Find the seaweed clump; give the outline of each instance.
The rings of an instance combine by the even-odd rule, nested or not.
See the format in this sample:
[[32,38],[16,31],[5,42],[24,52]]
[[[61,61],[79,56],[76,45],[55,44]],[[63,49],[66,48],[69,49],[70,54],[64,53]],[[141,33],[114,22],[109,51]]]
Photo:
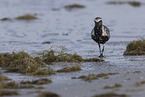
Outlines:
[[7,77],[0,74],[0,82],[7,81],[8,80],[12,80]]
[[62,48],[62,50],[58,52],[51,49],[47,51],[46,49],[43,53],[40,53],[41,56],[42,54],[42,59],[45,63],[56,62],[103,62],[104,60],[103,59],[93,58],[84,59],[79,55],[77,53],[71,54],[65,53],[65,48]]
[[116,84],[112,86],[107,86],[109,85],[105,86],[104,85],[104,89],[111,89],[118,88],[122,87],[122,85],[117,83]]
[[55,93],[44,91],[42,92],[40,92],[38,97],[59,97],[61,96]]
[[80,71],[81,69],[80,65],[76,64],[71,67],[66,67],[62,69],[56,71],[59,72],[69,72]]
[[19,95],[16,91],[4,90],[0,89],[0,96],[10,96],[15,95]]
[[[0,67],[7,68],[7,72],[16,72],[26,74],[40,75],[42,74],[47,75],[45,74],[51,75],[49,74],[54,74],[53,70],[49,68],[50,69],[42,70],[44,69],[40,70],[40,69],[43,64],[42,63],[40,59],[38,61],[38,58],[34,58],[30,55],[27,53],[23,51],[17,53],[13,52],[12,54],[8,53],[1,53],[0,56]],[[43,72],[42,71],[44,72],[40,74],[39,72]],[[52,71],[49,71],[50,70]]]
[[10,18],[7,17],[0,19],[0,21],[10,21],[12,19]]
[[83,80],[91,82],[93,80],[97,79],[102,78],[106,79],[110,77],[107,76],[112,75],[119,74],[117,73],[101,73],[99,74],[95,75],[97,74],[90,74],[87,76],[83,75],[83,76],[78,77],[78,79],[83,79]]
[[84,5],[76,4],[70,4],[72,5],[67,5],[63,7],[67,9],[67,10],[71,10],[75,8],[85,8],[85,6]]
[[26,14],[25,15],[19,16],[14,19],[21,20],[32,20],[37,19],[36,15]]
[[140,5],[142,4],[138,1],[133,1],[131,2],[131,1],[127,3],[133,6],[136,7],[142,6]]
[[51,42],[49,41],[45,41],[47,42],[42,42],[42,44],[51,44]]
[[44,51],[43,54],[42,59],[45,63],[54,62],[81,62],[83,60],[81,56],[80,56],[75,53],[76,54],[71,54],[65,53],[62,49],[61,51],[57,53],[53,50],[48,50],[50,51]]
[[83,59],[83,62],[104,62],[104,60],[103,59],[93,58],[86,58],[88,59]]
[[128,2],[122,1],[109,1],[111,2],[107,2],[107,4],[117,5],[128,4],[135,7],[140,7],[141,6],[141,2],[137,1],[126,1]]
[[7,89],[15,89],[19,88],[19,84],[15,83],[14,81],[10,82],[9,82],[1,84],[1,87]]
[[3,82],[0,86],[1,88],[6,89],[24,89],[29,88],[33,88],[36,87],[31,84],[29,84],[17,83],[13,81],[9,82]]
[[141,86],[145,84],[145,81],[140,81],[142,82],[138,82],[134,85],[137,87]]
[[143,39],[136,40],[138,41],[133,41],[131,42],[127,45],[126,50],[124,53],[124,55],[145,55],[145,39],[141,38]]
[[103,94],[92,96],[95,97],[129,97],[127,95],[123,94],[110,93],[105,93],[107,94]]
[[42,69],[38,68],[33,75],[48,75],[55,74],[55,72],[53,71],[54,70],[49,67],[46,69]]
[[40,79],[31,81],[24,81],[26,82],[22,81],[21,80],[20,84],[30,84],[41,85],[45,84],[52,83],[52,80],[45,78]]

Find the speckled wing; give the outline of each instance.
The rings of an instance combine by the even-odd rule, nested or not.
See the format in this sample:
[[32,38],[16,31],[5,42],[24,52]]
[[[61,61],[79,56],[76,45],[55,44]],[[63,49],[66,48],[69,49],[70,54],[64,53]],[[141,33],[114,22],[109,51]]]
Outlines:
[[103,29],[102,33],[103,31],[102,35],[103,37],[103,33],[105,37],[106,35],[107,39],[108,37],[107,42],[110,38],[110,33],[109,29],[105,26],[103,24]]
[[91,38],[95,41],[97,42],[97,33],[95,33],[94,28],[93,28],[91,32]]

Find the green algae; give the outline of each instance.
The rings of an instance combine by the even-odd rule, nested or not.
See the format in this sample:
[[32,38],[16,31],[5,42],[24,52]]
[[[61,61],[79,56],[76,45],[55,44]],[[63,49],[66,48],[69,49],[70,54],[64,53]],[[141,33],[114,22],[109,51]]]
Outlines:
[[15,95],[19,95],[16,91],[4,90],[0,89],[0,96],[10,96]]
[[48,50],[50,51],[44,51],[43,54],[42,59],[45,63],[54,62],[81,62],[83,60],[81,56],[77,55],[76,53],[74,54],[70,54],[66,53],[63,51],[58,52],[58,53],[53,50]]
[[65,52],[66,48],[62,47],[60,51],[56,51],[51,49],[50,50],[46,50],[43,52],[38,54],[41,55],[42,55],[42,59],[45,63],[49,64],[47,63],[54,62],[104,62],[104,60],[102,59],[96,58],[92,58],[84,59],[79,55],[77,53],[71,54],[69,54]]
[[51,42],[49,41],[45,41],[47,42],[42,42],[42,44],[51,44]]
[[137,87],[143,86],[145,83],[145,81],[140,81],[142,82],[138,82],[134,85]]
[[74,9],[75,8],[85,8],[85,5],[75,4],[72,4],[64,6],[65,9],[70,10]]
[[10,72],[16,72],[26,74],[33,74],[40,66],[41,65],[37,64],[38,63],[34,60],[30,58],[26,57],[23,59],[15,60],[11,62],[11,63],[8,67],[7,71]]
[[116,84],[112,86],[107,86],[109,85],[104,86],[104,89],[113,89],[122,87],[122,85],[117,83]]
[[55,72],[53,71],[54,70],[49,67],[46,69],[40,69],[40,68],[36,70],[34,74],[32,75],[48,75],[55,74]]
[[0,19],[0,21],[10,21],[12,19],[10,18],[7,17]]
[[[19,16],[14,18],[14,19],[19,20],[28,20],[26,21],[37,19],[36,14],[26,14]],[[13,18],[5,17],[3,18],[1,18],[0,21],[9,21],[13,20]]]
[[137,7],[141,6],[141,2],[137,1],[133,1],[131,2],[131,1],[127,3],[130,4],[132,6]]
[[79,75],[78,79],[85,79],[87,77],[84,75],[80,76]]
[[129,92],[140,92],[145,90],[143,89],[132,89],[128,90],[125,91]]
[[[86,78],[85,77],[83,78],[82,76],[78,78],[83,78],[85,81],[88,81],[91,82],[92,80],[98,79],[97,75],[94,74],[89,74]],[[85,79],[84,79],[85,78]]]
[[141,71],[135,71],[132,73],[141,73]]
[[1,88],[4,89],[25,89],[30,88],[34,88],[36,87],[32,84],[29,84],[17,83],[14,81],[10,81],[12,82],[2,82],[0,85]]
[[117,5],[128,4],[134,7],[140,7],[142,3],[138,1],[111,1],[107,2],[107,4],[112,5]]
[[59,11],[61,9],[59,8],[52,8],[53,11]]
[[52,80],[45,78],[40,79],[31,81],[21,81],[20,84],[28,84],[41,85],[45,84],[52,83]]
[[8,67],[13,59],[13,55],[9,53],[0,53],[0,67]]
[[14,19],[18,20],[32,20],[37,19],[36,15],[28,14],[24,14],[26,15],[19,16]]
[[93,96],[94,97],[129,97],[127,95],[123,94],[110,93],[104,93],[106,94],[102,94]]
[[[7,68],[6,70],[8,71],[6,72],[16,72],[26,74],[30,74],[37,75],[39,71],[40,72],[41,70],[40,69],[43,64],[44,66],[44,64],[41,59],[37,57],[33,58],[32,56],[27,53],[23,51],[17,53],[13,52],[11,53],[13,54],[7,53],[1,53],[0,56],[0,64],[1,62],[0,66],[4,68]],[[47,74],[46,72],[45,75],[48,74],[50,75],[49,71],[48,70],[51,70],[50,72],[52,72],[52,70],[51,69],[47,69]]]
[[[78,62],[76,63],[85,62],[103,62],[104,60],[96,58],[92,58],[84,59],[79,55],[77,53],[71,54],[69,54],[65,52],[65,48],[63,48],[59,51],[55,51],[51,49],[49,50],[45,50],[44,52],[40,53],[37,55],[35,57],[23,51],[18,52],[6,53],[0,53],[0,67],[3,67],[1,68],[6,69],[6,72],[13,72],[25,74],[34,75],[48,75],[55,74],[55,72],[50,67],[46,68],[47,67],[46,64],[50,64],[52,62]],[[77,71],[81,70],[80,66],[78,65],[73,65],[75,66],[63,68],[63,70],[58,70],[58,72],[66,72]],[[45,69],[43,69],[41,68],[45,66]]]
[[15,89],[19,88],[19,84],[15,83],[17,82],[11,81],[13,82],[2,83],[1,86],[2,88],[9,89]]
[[59,97],[61,96],[57,94],[52,92],[44,91],[42,91],[40,92],[38,97]]
[[10,80],[12,80],[7,77],[0,74],[0,82],[1,82]]
[[83,80],[91,82],[93,80],[97,79],[102,78],[106,79],[109,78],[109,75],[115,75],[119,73],[101,73],[99,74],[95,75],[97,74],[90,74],[87,76],[83,75],[77,78],[78,79],[83,79]]
[[66,67],[62,69],[56,71],[59,72],[71,72],[80,71],[81,69],[80,64],[72,64],[74,65],[70,67]]
[[127,45],[126,50],[124,53],[124,55],[145,55],[145,39],[141,38],[143,39],[141,39],[134,41],[131,42]]
[[41,64],[41,68],[43,65],[45,68],[46,65],[44,61],[43,63],[43,60],[39,57],[35,56],[37,57],[34,57],[34,60],[39,64]]
[[89,58],[87,59],[83,59],[83,62],[104,62],[104,60],[103,59],[95,58]]
[[117,1],[110,1],[105,4],[117,5],[125,4],[127,2]]

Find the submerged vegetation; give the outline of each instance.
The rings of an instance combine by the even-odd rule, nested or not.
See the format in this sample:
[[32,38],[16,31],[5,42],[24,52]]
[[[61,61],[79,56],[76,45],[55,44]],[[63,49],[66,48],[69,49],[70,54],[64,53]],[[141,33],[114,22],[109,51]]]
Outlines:
[[[17,53],[13,52],[11,53],[13,54],[7,53],[1,53],[0,56],[0,67],[7,68],[7,72],[16,72],[26,74],[31,74],[38,75],[36,74],[40,75],[41,70],[40,69],[43,64],[42,65],[40,61],[38,61],[38,58],[34,58],[30,55],[27,53],[23,51],[22,51]],[[48,69],[46,70],[48,71],[44,70],[43,71],[43,72],[46,71],[46,73],[42,73],[46,75],[47,74],[53,74],[51,69],[50,68]],[[51,70],[50,72],[47,70]]]
[[13,81],[9,82],[4,82],[0,84],[0,87],[3,89],[23,89],[30,88],[34,88],[36,87],[32,84],[29,84],[17,83]]
[[124,55],[145,55],[145,39],[141,38],[143,39],[141,39],[134,41],[131,42],[127,45],[126,50],[124,53]]
[[46,50],[42,53],[39,54],[42,56],[42,60],[46,63],[49,64],[47,63],[54,62],[103,62],[104,60],[96,58],[83,59],[80,55],[76,54],[78,53],[70,54],[66,53],[65,50],[65,49],[67,49],[62,47],[61,51],[55,51],[51,49],[50,50]]
[[67,72],[80,71],[81,69],[80,65],[79,64],[75,64],[71,67],[66,67],[62,69],[56,71],[59,72]]
[[48,75],[55,74],[55,72],[53,71],[54,70],[49,67],[46,69],[42,69],[38,68],[33,75]]
[[24,81],[26,82],[22,81],[21,80],[20,84],[30,84],[41,85],[45,84],[52,83],[52,80],[45,78],[40,79],[31,81]]
[[4,90],[0,89],[0,96],[10,96],[15,95],[19,95],[16,91]]
[[[37,19],[36,14],[26,14],[19,16],[14,18],[14,19],[19,20],[29,20],[27,21]],[[1,18],[0,21],[8,21],[13,20],[13,18],[5,17],[3,18]]]
[[1,84],[0,87],[7,89],[15,89],[19,88],[19,84],[15,83],[17,82],[11,81],[13,82],[9,82],[3,83]]
[[72,4],[70,5],[66,5],[64,8],[68,9],[66,10],[71,10],[75,8],[85,8],[85,6],[84,5],[76,4]]
[[35,88],[34,84],[35,85],[42,85],[50,83],[52,83],[52,81],[51,80],[46,78],[43,78],[41,79],[29,81],[24,81],[26,82],[22,81],[19,83],[14,82],[16,81],[7,82],[3,82],[0,84],[0,88],[3,89],[20,89],[31,88]]
[[24,14],[26,15],[19,16],[14,19],[21,20],[30,20],[37,19],[36,15],[28,14]]
[[42,92],[40,92],[38,97],[60,97],[58,94],[50,92],[44,91]]
[[7,81],[8,80],[12,80],[7,77],[0,74],[0,82]]
[[104,89],[113,89],[122,87],[122,85],[117,83],[116,84],[112,86],[107,86],[109,85],[104,86]]
[[[46,65],[46,64],[50,64],[52,62],[100,62],[104,61],[104,60],[96,58],[83,59],[82,57],[77,54],[76,53],[72,54],[65,53],[65,49],[63,47],[61,51],[55,51],[51,49],[38,54],[36,57],[33,56],[23,51],[18,52],[6,53],[0,53],[0,67],[4,68],[8,72],[15,72],[24,74],[39,75],[48,75],[55,74],[55,72],[49,66],[47,67]],[[66,72],[77,71],[81,70],[80,65],[76,64],[73,64],[75,65],[71,67],[67,67],[57,71],[58,72]],[[46,68],[42,69],[45,65]]]
[[89,58],[87,59],[83,59],[83,62],[104,62],[104,60],[103,59],[93,58]]
[[[34,55],[33,56],[24,51],[8,53],[0,53],[0,67],[6,71],[6,72],[10,72],[26,74],[33,75],[49,75],[54,74],[57,72],[67,72],[80,71],[81,69],[80,61],[81,62],[99,62],[104,61],[104,60],[96,58],[83,59],[81,56],[75,53],[73,54],[69,54],[65,52],[65,48],[62,48],[61,51],[55,51],[51,49]],[[17,83],[14,81],[6,81],[9,80],[8,78],[0,74],[0,88],[3,89],[7,89],[11,90],[16,89],[20,89],[37,88],[36,85],[42,85],[52,83],[52,80],[46,78],[42,78],[37,80],[27,81],[22,81],[18,83]],[[48,66],[51,62],[69,62],[73,62],[73,64],[71,63],[71,66],[68,66],[59,70],[55,71]],[[48,92],[41,92],[39,96],[42,97],[60,97],[59,95],[54,93]],[[19,93],[15,92],[7,91],[8,94],[4,94],[6,93],[5,90],[1,90],[0,91],[0,96],[9,95],[16,95]],[[100,75],[94,75],[97,76],[98,78],[104,76],[111,75],[111,73],[109,73],[105,75],[102,74],[102,76]],[[88,76],[90,77],[84,77],[86,78],[84,79],[89,81],[92,80],[91,75]],[[3,92],[2,94],[1,91]]]
[[10,18],[7,17],[0,19],[0,21],[10,21],[12,19]]
[[107,94],[103,94],[92,96],[95,97],[129,97],[127,95],[123,94],[110,93],[105,93]]
[[42,42],[42,44],[51,44],[51,42],[49,41],[45,41],[47,42]]
[[[119,73],[101,73],[99,74],[95,75],[97,74],[90,74],[87,76],[83,75],[77,78],[78,79],[83,79],[83,80],[91,82],[93,80],[97,79],[102,78],[106,79],[109,78],[109,75],[115,75]],[[74,79],[75,79],[75,77],[71,78]]]
[[138,82],[134,85],[137,87],[141,86],[145,84],[145,81],[140,81],[142,82]]
[[49,50],[51,51],[47,51],[43,52],[42,56],[42,60],[46,63],[53,62],[81,62],[83,60],[81,56],[77,55],[76,53],[74,54],[69,54],[64,52],[63,50],[59,52],[58,53],[53,50]]
[[128,4],[132,6],[137,7],[141,6],[141,2],[137,1],[109,1],[111,2],[107,2],[107,4],[118,5],[124,4]]

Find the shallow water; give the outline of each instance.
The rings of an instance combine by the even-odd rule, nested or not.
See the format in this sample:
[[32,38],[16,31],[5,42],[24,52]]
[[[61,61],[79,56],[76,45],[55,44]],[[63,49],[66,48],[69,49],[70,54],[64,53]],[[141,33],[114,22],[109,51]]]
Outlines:
[[[14,19],[11,21],[0,21],[0,52],[2,53],[6,52],[19,51],[23,50],[32,53],[39,52],[48,49],[52,46],[56,49],[61,46],[64,46],[68,49],[67,52],[72,53],[76,52],[80,55],[85,58],[94,57],[98,57],[99,55],[98,45],[90,38],[90,33],[94,25],[93,21],[96,16],[100,16],[103,18],[103,22],[111,31],[111,36],[110,40],[106,43],[105,50],[105,57],[103,58],[106,62],[96,63],[82,63],[82,71],[71,73],[59,73],[55,75],[49,76],[45,76],[53,80],[53,84],[43,85],[45,91],[51,91],[57,93],[63,97],[90,97],[96,94],[104,93],[114,91],[110,89],[106,90],[102,88],[106,85],[114,85],[115,83],[119,83],[123,85],[119,90],[114,92],[130,95],[132,97],[144,97],[144,92],[145,86],[139,87],[132,87],[132,85],[145,79],[144,74],[145,65],[144,67],[145,56],[123,56],[123,52],[124,52],[128,43],[134,40],[140,39],[140,38],[145,36],[145,21],[145,15],[144,11],[145,7],[145,1],[141,0],[142,4],[140,7],[135,7],[127,4],[119,5],[109,5],[105,3],[111,0],[107,0],[56,0],[42,0],[44,1],[36,0],[0,0],[0,18],[8,17],[13,18],[28,13],[33,14],[37,14],[38,19],[30,21],[19,21]],[[83,81],[79,79],[71,79],[71,77],[78,77],[82,75],[88,75],[89,73],[98,74],[102,72],[114,72],[120,74],[110,76],[110,79],[101,79],[92,81],[91,83]],[[9,73],[8,72],[7,76],[18,82],[22,80],[30,80],[40,78],[38,77],[28,76],[19,74]],[[24,97],[28,96],[35,97],[39,94],[35,93],[38,89],[32,89],[30,90],[26,89],[24,93],[23,90],[17,90],[21,93],[20,97]],[[67,10],[63,7],[66,5],[73,4],[75,3],[84,5],[87,7],[80,9]],[[53,63],[56,65],[50,66],[55,70],[59,69],[69,64],[67,63]],[[42,44],[42,42],[45,42],[50,40],[51,44]],[[131,73],[135,71],[141,71],[141,73]],[[136,92],[129,92],[133,90]],[[58,10],[52,10],[53,8]]]

